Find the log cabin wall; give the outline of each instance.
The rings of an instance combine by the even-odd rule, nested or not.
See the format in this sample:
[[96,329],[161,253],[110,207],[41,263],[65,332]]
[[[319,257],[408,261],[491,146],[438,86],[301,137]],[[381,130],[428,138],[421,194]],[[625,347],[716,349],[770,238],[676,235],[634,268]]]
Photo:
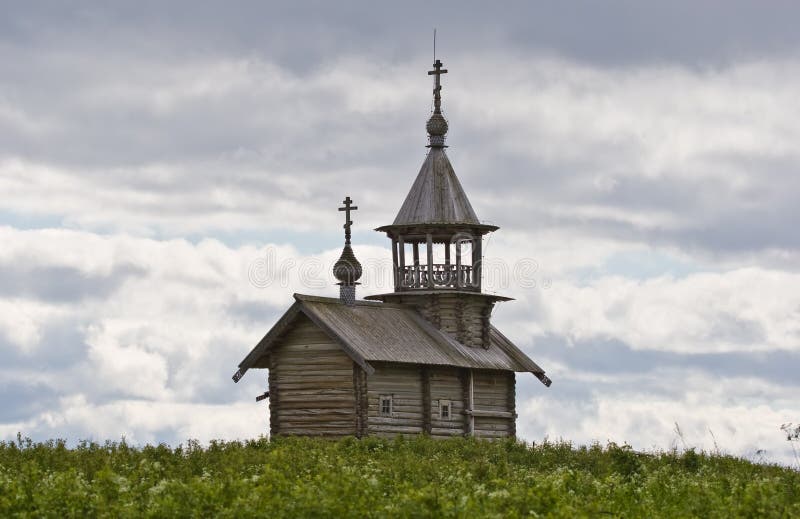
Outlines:
[[515,419],[514,398],[510,396],[514,390],[514,374],[510,372],[473,370],[475,420],[475,436],[481,438],[500,438],[515,436]]
[[287,435],[340,436],[357,435],[356,395],[353,362],[332,339],[318,328],[307,317],[303,316],[270,355],[269,385],[270,389],[270,429],[272,434]]
[[413,305],[420,313],[424,317],[439,329],[447,333],[462,344],[473,347],[485,347],[489,346],[490,318],[494,304],[492,300],[481,295],[464,292],[460,293],[446,293],[427,295],[415,294],[411,291],[390,295],[386,300],[395,303]]
[[[375,370],[373,374],[367,377],[368,423],[368,434],[373,435],[393,437],[399,435],[407,435],[420,434],[424,432],[424,426],[422,369],[417,365],[387,364],[372,363]],[[380,396],[390,396],[392,400],[392,408],[389,416],[381,412]]]
[[[464,417],[465,403],[464,405],[462,382],[458,368],[435,367],[429,369],[430,396],[431,406],[431,426],[430,433],[432,437],[441,437],[462,436],[466,433]],[[442,402],[450,402],[450,411],[448,418],[441,415]]]

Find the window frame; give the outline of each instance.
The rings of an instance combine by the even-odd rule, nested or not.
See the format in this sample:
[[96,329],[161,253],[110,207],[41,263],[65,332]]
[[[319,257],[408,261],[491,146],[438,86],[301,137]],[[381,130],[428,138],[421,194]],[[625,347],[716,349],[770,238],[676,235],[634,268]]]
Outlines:
[[[439,416],[440,420],[444,421],[448,421],[452,420],[453,414],[453,406],[451,400],[439,399]],[[447,416],[444,416],[443,410],[446,409],[447,411]]]
[[[383,417],[392,417],[394,412],[393,405],[393,395],[389,394],[384,394],[379,396],[379,415]],[[385,408],[383,403],[388,402],[388,411],[384,411]]]

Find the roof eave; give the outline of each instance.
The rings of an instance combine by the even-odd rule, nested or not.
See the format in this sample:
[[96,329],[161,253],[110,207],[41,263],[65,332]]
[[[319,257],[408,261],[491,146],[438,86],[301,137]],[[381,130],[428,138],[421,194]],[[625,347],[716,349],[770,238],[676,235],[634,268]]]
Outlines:
[[[321,320],[314,313],[304,306],[303,302],[323,299],[327,300],[331,298],[320,298],[313,296],[308,296],[294,293],[295,302],[284,314],[251,351],[239,365],[237,372],[231,377],[236,384],[244,375],[263,355],[267,354],[275,343],[291,324],[300,312],[307,317],[330,337],[337,342],[348,356],[370,375],[374,372],[374,368],[341,337]],[[359,302],[360,304],[373,305],[379,305],[383,303],[365,302]]]
[[471,231],[477,234],[482,235],[499,230],[498,226],[480,223],[458,222],[408,222],[404,223],[385,225],[374,229],[375,231],[387,233],[390,236],[413,233],[416,229],[423,233],[443,230],[448,232]]

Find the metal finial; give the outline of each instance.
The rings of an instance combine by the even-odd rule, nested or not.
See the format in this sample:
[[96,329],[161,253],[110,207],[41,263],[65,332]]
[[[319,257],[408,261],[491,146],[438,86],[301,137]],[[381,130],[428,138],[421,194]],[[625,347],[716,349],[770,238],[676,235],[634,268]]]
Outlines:
[[433,64],[434,70],[428,71],[428,75],[435,75],[433,92],[434,96],[434,113],[441,113],[441,85],[440,76],[447,73],[448,69],[442,69],[443,63],[437,59]]
[[345,233],[345,244],[348,245],[351,243],[351,227],[353,223],[350,219],[350,212],[358,209],[358,206],[352,206],[353,201],[348,195],[343,202],[344,206],[337,209],[340,211],[346,211],[346,220],[344,225]]
[[434,96],[434,112],[428,121],[426,126],[429,136],[429,147],[445,147],[445,135],[448,130],[448,124],[441,111],[441,75],[447,73],[447,69],[442,69],[443,65],[440,60],[435,59],[433,64],[434,70],[428,71],[428,75],[435,75],[433,92]]

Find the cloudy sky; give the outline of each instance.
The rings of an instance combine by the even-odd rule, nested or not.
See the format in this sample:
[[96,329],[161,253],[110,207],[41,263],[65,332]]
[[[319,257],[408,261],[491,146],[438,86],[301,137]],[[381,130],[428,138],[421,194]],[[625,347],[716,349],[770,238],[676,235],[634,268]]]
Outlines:
[[794,455],[778,427],[800,420],[800,106],[800,9],[795,2],[585,2],[482,4],[374,3],[140,2],[109,5],[19,2],[4,6],[0,24],[0,382],[0,439],[12,439],[18,431],[31,437],[180,443],[188,438],[244,438],[267,432],[267,405],[253,401],[265,388],[265,373],[252,371],[237,385],[230,378],[237,364],[291,303],[293,292],[335,295],[329,268],[342,243],[339,203],[346,194],[356,199],[354,249],[368,270],[360,295],[387,290],[389,253],[385,238],[370,229],[391,222],[425,157],[424,123],[430,111],[431,29],[438,27],[438,54],[450,72],[444,79],[444,110],[450,122],[449,156],[481,220],[501,226],[485,245],[489,289],[517,299],[497,306],[493,321],[549,372],[554,384],[548,390],[531,375],[518,376],[519,431],[526,440],[626,441],[638,449],[701,448],[791,464]]

